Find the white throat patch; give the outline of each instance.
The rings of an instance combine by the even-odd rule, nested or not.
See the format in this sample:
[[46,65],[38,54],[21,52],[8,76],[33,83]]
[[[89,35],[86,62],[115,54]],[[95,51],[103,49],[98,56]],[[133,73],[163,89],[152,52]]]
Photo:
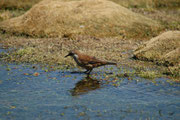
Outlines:
[[81,63],[78,58],[79,58],[77,54],[74,54],[73,57],[76,63],[80,66],[81,66]]
[[78,59],[78,55],[76,54],[74,54],[74,56],[77,60]]

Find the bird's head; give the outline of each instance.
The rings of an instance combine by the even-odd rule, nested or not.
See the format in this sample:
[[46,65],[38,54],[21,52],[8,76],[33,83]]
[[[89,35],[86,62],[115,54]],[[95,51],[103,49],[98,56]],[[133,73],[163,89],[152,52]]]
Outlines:
[[71,56],[72,57],[79,56],[77,55],[78,51],[76,50],[72,50],[74,51],[70,51],[65,57]]

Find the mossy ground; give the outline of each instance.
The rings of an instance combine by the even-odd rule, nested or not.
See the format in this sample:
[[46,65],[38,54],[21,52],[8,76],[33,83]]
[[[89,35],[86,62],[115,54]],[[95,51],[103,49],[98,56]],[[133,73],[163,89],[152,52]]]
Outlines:
[[[142,67],[142,68],[146,67],[157,68],[160,73],[164,73],[170,75],[174,77],[180,77],[176,72],[177,70],[173,68],[166,68],[162,66],[155,66],[151,63],[148,63],[140,61],[135,61],[131,59],[132,55],[132,51],[134,50],[141,44],[145,41],[143,38],[139,39],[134,39],[118,38],[120,39],[114,38],[102,38],[86,36],[78,36],[75,38],[71,38],[68,36],[64,36],[64,38],[37,38],[29,37],[25,35],[21,34],[22,35],[16,35],[16,33],[4,33],[4,31],[1,31],[0,36],[0,44],[3,44],[2,48],[13,48],[7,53],[1,53],[1,59],[12,62],[17,62],[40,63],[53,65],[56,64],[62,65],[75,65],[71,58],[64,59],[64,57],[70,49],[78,49],[85,53],[91,55],[96,56],[101,59],[110,61],[119,62],[119,69],[121,64],[131,67]],[[180,25],[179,21],[180,17],[179,18],[180,13],[177,7],[178,3],[169,5],[165,3],[167,2],[162,3],[162,2],[155,6],[147,5],[130,5],[126,4],[125,6],[133,11],[154,19],[162,24],[163,28],[160,32],[168,30],[180,30]],[[23,1],[21,5],[17,5],[18,2],[11,2],[11,4],[5,4],[9,6],[0,5],[5,7],[0,7],[0,21],[8,19],[21,15],[27,11],[31,6],[40,0],[34,0],[29,3],[24,2]],[[144,76],[144,72],[147,75],[154,76],[154,72],[148,74],[143,70],[139,72],[140,76]],[[152,34],[152,32],[147,30],[146,33],[149,38],[153,37],[158,34]]]
[[166,69],[166,67],[161,66],[157,66],[150,62],[136,61],[131,58],[133,50],[137,48],[140,42],[133,40],[121,40],[113,38],[109,38],[105,39],[89,37],[80,37],[75,40],[64,38],[39,38],[15,37],[17,36],[11,37],[3,35],[0,40],[1,44],[3,44],[2,48],[6,49],[10,49],[8,53],[1,53],[1,59],[7,62],[24,63],[44,64],[49,68],[48,71],[52,69],[67,69],[75,67],[78,67],[71,58],[64,58],[68,51],[72,49],[78,49],[85,53],[89,55],[95,56],[100,59],[104,60],[117,62],[119,71],[121,71],[123,66],[129,67],[134,69],[136,71],[127,71],[125,70],[123,74],[119,74],[120,72],[109,77],[114,77],[114,78],[122,76],[131,78],[135,76],[139,76],[151,80],[162,76],[162,74],[167,74],[175,78],[178,78],[178,74],[172,69]]

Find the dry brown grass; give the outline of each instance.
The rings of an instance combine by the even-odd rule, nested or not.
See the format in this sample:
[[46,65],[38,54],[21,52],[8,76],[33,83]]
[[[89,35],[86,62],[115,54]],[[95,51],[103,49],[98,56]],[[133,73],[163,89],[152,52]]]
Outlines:
[[159,63],[157,64],[162,64],[168,66],[173,66],[180,65],[180,31],[168,31],[154,38],[153,38],[149,41],[142,47],[138,48],[135,53],[134,52],[136,58],[143,60],[153,61]]
[[168,31],[152,39],[139,47],[134,53],[134,58],[144,61],[150,61],[157,64],[161,66],[166,66],[160,71],[164,74],[173,76],[175,78],[179,79],[180,75],[180,37],[180,31]]
[[157,34],[161,27],[157,22],[138,14],[131,12],[131,11],[112,2],[104,0],[100,0],[72,1],[64,2],[64,0],[44,0],[35,6],[22,16],[8,20],[4,21],[0,24],[0,28],[6,31],[23,34],[27,34],[32,36],[45,37],[57,37],[57,36],[61,37],[65,36],[66,37],[71,37],[79,35],[87,35],[99,37],[124,37],[145,38]]
[[0,21],[8,19],[12,18],[11,17],[11,13],[8,11],[0,11]]
[[171,30],[180,30],[180,20],[179,22],[180,16],[180,10],[176,9],[158,9],[160,10],[154,9],[150,9],[152,10],[141,8],[134,8],[131,10],[137,13],[139,13],[154,20],[159,21],[164,28],[163,27],[164,31]]
[[133,0],[135,1],[129,0],[111,0],[113,1],[132,10],[132,11],[140,14],[147,17],[157,21],[160,22],[163,27],[163,31],[172,30],[180,30],[180,20],[179,22],[180,16],[180,1],[178,0]]

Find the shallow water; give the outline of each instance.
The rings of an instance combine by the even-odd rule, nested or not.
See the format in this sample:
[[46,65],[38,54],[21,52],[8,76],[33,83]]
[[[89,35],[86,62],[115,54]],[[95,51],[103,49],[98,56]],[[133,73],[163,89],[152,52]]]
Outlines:
[[[108,67],[102,67],[93,71],[91,76],[89,77],[82,73],[74,72],[79,70],[78,69],[60,70],[53,70],[53,66],[50,68],[43,67],[39,65],[17,64],[9,64],[0,62],[0,120],[55,120],[60,119],[69,120],[73,119],[109,120],[109,119],[114,120],[127,120],[136,119],[134,120],[145,119],[151,120],[158,119],[169,119],[178,120],[180,117],[180,85],[177,83],[170,84],[168,78],[158,78],[155,80],[148,80],[134,76],[132,78],[126,77],[118,77],[113,74],[125,73],[127,71],[133,71],[131,68],[123,67],[120,69]],[[0,49],[0,52],[6,52],[6,50]]]
[[[122,119],[126,120],[135,119],[147,119],[151,120],[158,119],[169,119],[178,120],[180,117],[180,88],[178,84],[170,84],[167,82],[168,78],[158,78],[156,84],[152,83],[150,80],[146,80],[142,78],[136,77],[132,79],[124,78],[119,77],[114,86],[113,83],[113,78],[103,79],[112,71],[118,72],[117,68],[111,69],[108,67],[104,67],[94,70],[91,77],[87,78],[85,74],[79,73],[70,73],[75,70],[52,70],[43,69],[37,65],[28,65],[20,64],[22,65],[0,63],[0,120],[52,120],[63,119],[67,120],[74,119],[110,120],[118,120]],[[103,76],[105,72],[107,75]]]

